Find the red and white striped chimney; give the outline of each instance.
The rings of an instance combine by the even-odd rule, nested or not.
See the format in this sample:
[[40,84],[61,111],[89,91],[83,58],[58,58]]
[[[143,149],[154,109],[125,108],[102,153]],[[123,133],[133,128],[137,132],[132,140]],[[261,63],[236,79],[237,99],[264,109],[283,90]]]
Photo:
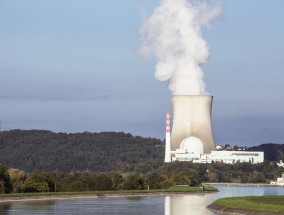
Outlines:
[[165,150],[165,160],[163,160],[167,163],[171,162],[171,157],[170,152],[171,148],[170,143],[170,139],[171,125],[170,127],[171,122],[170,117],[171,119],[170,112],[166,112],[166,133]]

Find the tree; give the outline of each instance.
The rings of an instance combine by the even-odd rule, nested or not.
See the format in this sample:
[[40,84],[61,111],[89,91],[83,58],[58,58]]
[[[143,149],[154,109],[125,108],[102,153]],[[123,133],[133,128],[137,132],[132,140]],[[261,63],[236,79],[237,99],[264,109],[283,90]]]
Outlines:
[[133,173],[133,174],[128,175],[125,180],[123,184],[122,189],[127,190],[144,190],[145,188],[145,182],[141,176],[137,173]]
[[23,184],[21,190],[21,191],[26,193],[43,192],[48,192],[49,190],[48,184],[45,182],[37,182],[35,181],[31,178],[27,178],[27,179]]
[[10,181],[10,177],[6,167],[2,164],[0,162],[0,193],[10,193],[12,190],[12,185]]
[[88,190],[88,186],[87,185],[84,181],[79,173],[71,173],[62,178],[59,182],[58,187],[58,191],[61,192],[75,192],[86,191]]
[[112,180],[110,176],[104,173],[101,173],[95,176],[95,190],[101,191],[106,190],[111,190],[113,189],[113,185]]
[[175,185],[190,185],[190,181],[191,182],[188,176],[183,172],[179,172],[179,173],[174,174],[173,178],[175,182]]
[[11,184],[12,182],[13,192],[17,192],[16,193],[21,191],[21,187],[26,179],[27,178],[27,174],[23,171],[19,169],[12,168],[8,169],[8,172],[10,176]]
[[212,172],[208,172],[207,175],[209,183],[210,182],[218,182],[218,175],[216,173]]
[[114,190],[118,190],[121,189],[122,185],[124,181],[122,176],[121,174],[114,171],[110,172],[109,173],[109,174],[111,178],[112,182],[112,186]]
[[22,186],[22,192],[54,192],[55,190],[55,186],[56,180],[55,176],[51,173],[40,172],[36,171],[29,175],[25,181]]
[[165,176],[164,175],[164,179],[160,184],[161,188],[163,189],[167,189],[175,185],[175,182],[173,178],[169,178]]
[[146,182],[148,190],[149,189],[161,189],[161,182],[165,181],[164,180],[164,179],[161,174],[160,174],[156,172],[151,172],[147,174],[144,177],[145,182]]

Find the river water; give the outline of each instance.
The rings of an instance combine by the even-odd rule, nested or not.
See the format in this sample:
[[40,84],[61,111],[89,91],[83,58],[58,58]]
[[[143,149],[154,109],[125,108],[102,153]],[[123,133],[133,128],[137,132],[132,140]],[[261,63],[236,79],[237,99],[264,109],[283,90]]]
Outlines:
[[23,201],[0,204],[0,215],[17,215],[46,214],[61,215],[66,214],[77,215],[81,214],[86,215],[94,214],[99,215],[179,215],[217,215],[217,214],[206,209],[206,206],[210,204],[215,200],[222,197],[243,196],[247,196],[252,195],[256,196],[271,195],[284,195],[284,187],[237,187],[215,186],[221,192],[202,194],[177,194],[150,196],[113,197],[105,197],[90,199],[76,199],[56,200],[34,201]]

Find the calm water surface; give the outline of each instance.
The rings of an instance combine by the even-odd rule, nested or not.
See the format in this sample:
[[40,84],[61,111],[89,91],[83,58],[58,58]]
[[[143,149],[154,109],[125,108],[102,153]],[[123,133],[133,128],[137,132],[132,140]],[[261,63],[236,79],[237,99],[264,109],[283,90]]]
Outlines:
[[205,207],[217,199],[222,197],[255,195],[259,196],[268,195],[284,195],[284,188],[276,187],[229,187],[215,186],[221,191],[217,193],[201,194],[182,194],[162,196],[124,197],[100,198],[91,199],[69,200],[59,200],[37,201],[20,202],[4,203],[0,204],[0,215],[19,215],[42,214],[50,214],[59,215],[63,214],[80,215],[78,214],[86,215],[90,214],[103,215],[137,215],[141,214],[146,215],[215,215],[218,213],[214,213],[206,209]]

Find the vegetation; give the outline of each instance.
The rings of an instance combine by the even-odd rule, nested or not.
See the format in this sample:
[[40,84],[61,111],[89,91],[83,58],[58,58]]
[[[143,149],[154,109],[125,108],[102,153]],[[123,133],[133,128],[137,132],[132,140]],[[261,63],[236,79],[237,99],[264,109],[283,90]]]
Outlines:
[[[202,183],[211,182],[238,182],[265,183],[281,174],[284,170],[284,168],[280,168],[267,162],[260,164],[239,163],[232,165],[220,163],[204,164],[196,164],[189,162],[175,162],[171,163],[165,163],[154,168],[155,164],[150,165],[149,163],[141,164],[137,171],[130,172],[112,171],[103,172],[81,171],[72,171],[65,173],[56,171],[50,172],[35,171],[27,173],[19,169],[7,169],[3,164],[1,166],[3,170],[0,175],[1,193],[24,193],[47,192],[82,192],[105,191],[138,190],[154,190],[181,189],[186,189],[190,186],[197,190],[201,187],[204,190],[208,191],[213,188],[201,186]],[[148,167],[146,169],[144,165]]]
[[217,189],[209,185],[195,186],[196,187],[186,186],[182,186],[178,185],[180,186],[174,186],[169,188],[168,191],[173,192],[190,192],[207,191],[217,191]]
[[89,171],[99,172],[112,170],[129,171],[133,171],[136,165],[140,163],[150,162],[162,162],[164,155],[164,145],[161,140],[152,138],[144,138],[120,132],[111,132],[93,133],[89,132],[69,134],[65,133],[55,133],[50,131],[38,130],[13,130],[9,131],[4,131],[0,132],[0,162],[9,167],[17,168],[29,172],[35,170],[68,172],[72,170],[81,171]]
[[266,143],[268,144],[261,144],[261,145],[248,148],[249,151],[263,151],[264,153],[264,159],[268,161],[275,161],[284,160],[284,144]]
[[[237,163],[233,165],[221,163],[199,164],[188,162],[163,163],[164,145],[161,140],[150,138],[135,137],[130,134],[110,132],[94,133],[87,132],[74,134],[58,133],[47,131],[29,130],[31,131],[13,130],[0,132],[0,164],[0,188],[0,193],[61,192],[84,192],[103,191],[168,189],[176,185],[186,185],[192,187],[199,187],[201,183],[208,182],[264,183],[274,180],[284,172],[284,168],[279,167],[273,162],[266,161],[260,164],[242,163]],[[279,146],[278,158],[281,155],[281,147]],[[278,148],[273,145],[273,149]]]
[[[163,165],[164,153],[164,145],[163,141],[153,138],[144,138],[139,136],[135,136],[121,132],[109,132],[93,133],[89,132],[68,134],[66,133],[55,133],[50,131],[38,130],[12,130],[10,131],[4,131],[0,132],[0,162],[6,166],[12,168],[16,168],[27,172],[31,172],[37,170],[48,172],[53,171],[65,172],[76,171],[86,171],[101,172],[115,170],[123,172],[140,172],[138,171],[148,172],[153,168]],[[284,145],[278,144],[264,144],[255,147],[247,148],[247,150],[264,151],[266,161],[275,161],[284,160]],[[227,148],[230,148],[228,144]],[[236,145],[234,148],[237,149]]]
[[3,197],[5,198],[10,197],[26,197],[45,196],[55,196],[82,195],[97,195],[102,196],[100,195],[116,194],[120,195],[121,194],[143,194],[159,192],[160,193],[170,193],[175,192],[173,193],[196,192],[202,192],[206,191],[210,192],[215,191],[219,191],[215,188],[207,185],[207,189],[204,189],[201,185],[200,187],[180,186],[174,186],[168,189],[161,189],[141,190],[121,190],[101,191],[92,191],[72,192],[52,192],[22,193],[21,193],[0,194],[0,198]]
[[12,191],[12,185],[10,181],[10,177],[6,167],[2,164],[0,162],[0,194],[4,193],[8,193]]
[[232,208],[248,210],[261,211],[267,212],[284,213],[284,196],[251,196],[247,197],[236,197],[224,198],[214,201],[213,204],[216,205],[222,206],[228,208]]

